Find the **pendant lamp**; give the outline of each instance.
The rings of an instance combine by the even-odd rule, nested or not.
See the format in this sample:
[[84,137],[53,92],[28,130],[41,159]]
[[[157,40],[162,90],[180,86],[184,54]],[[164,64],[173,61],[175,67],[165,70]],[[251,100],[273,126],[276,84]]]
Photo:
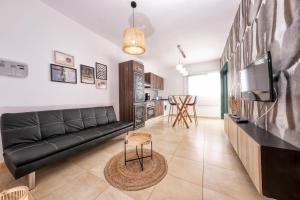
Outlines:
[[124,30],[123,37],[123,45],[122,50],[126,53],[132,55],[140,55],[145,53],[145,44],[144,35],[143,31],[135,27],[134,20],[134,9],[135,9],[137,5],[135,1],[131,1],[131,6],[133,10],[132,23],[132,27],[127,28]]

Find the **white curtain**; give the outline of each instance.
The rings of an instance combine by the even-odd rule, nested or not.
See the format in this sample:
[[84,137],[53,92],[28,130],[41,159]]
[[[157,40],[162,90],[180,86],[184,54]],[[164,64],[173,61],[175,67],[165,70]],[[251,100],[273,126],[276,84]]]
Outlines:
[[219,117],[220,115],[220,98],[221,94],[220,81],[220,73],[219,71],[215,71],[213,72],[209,72],[209,73],[191,76],[188,77],[188,94],[191,95],[198,96],[197,109],[198,115],[202,116]]

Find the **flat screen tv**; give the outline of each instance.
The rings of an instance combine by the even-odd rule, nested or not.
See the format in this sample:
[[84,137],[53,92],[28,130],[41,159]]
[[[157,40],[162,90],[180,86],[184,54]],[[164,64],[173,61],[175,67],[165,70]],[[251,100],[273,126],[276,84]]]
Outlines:
[[272,66],[271,56],[270,52],[268,52],[260,58],[243,69],[241,71],[241,93],[242,99],[246,100],[255,101],[259,101],[270,102],[274,101],[273,77]]

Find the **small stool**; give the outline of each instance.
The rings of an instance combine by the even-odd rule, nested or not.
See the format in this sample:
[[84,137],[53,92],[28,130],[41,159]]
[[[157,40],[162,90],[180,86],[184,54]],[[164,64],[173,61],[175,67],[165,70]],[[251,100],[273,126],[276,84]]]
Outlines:
[[[147,133],[135,132],[133,133],[129,133],[126,137],[124,144],[124,154],[125,166],[127,162],[128,162],[136,160],[140,160],[139,161],[141,167],[142,172],[144,168],[144,166],[143,159],[146,158],[151,157],[152,160],[152,139],[151,134]],[[127,160],[126,152],[126,148],[127,144],[133,145],[136,146],[136,152],[137,158],[133,159]],[[143,146],[148,144],[150,143],[151,145],[151,155],[149,156],[144,156],[143,153]],[[141,151],[141,155],[139,155],[138,151],[138,147],[140,144]]]
[[17,186],[19,187],[15,187],[8,190],[4,190],[4,191],[0,193],[0,199],[3,200],[29,200],[30,195],[29,190],[29,188],[25,186]]

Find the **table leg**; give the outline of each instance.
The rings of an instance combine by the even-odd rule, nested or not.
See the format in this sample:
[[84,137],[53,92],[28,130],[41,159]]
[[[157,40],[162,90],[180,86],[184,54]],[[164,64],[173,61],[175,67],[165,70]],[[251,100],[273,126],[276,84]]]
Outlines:
[[177,101],[175,96],[172,96],[174,103],[175,101],[177,113],[176,114],[175,120],[172,126],[174,127],[177,121],[179,121],[180,113],[180,107],[178,102]]
[[151,161],[153,157],[152,146],[152,140],[151,142]]
[[[188,107],[189,106],[184,106],[183,115],[183,117],[188,118],[189,118],[189,119],[192,124],[192,120],[189,114],[188,113],[188,109],[187,111]],[[186,105],[191,101],[192,97],[193,96],[189,96],[188,100],[185,105]],[[179,97],[180,100],[182,104],[184,103],[182,99]],[[181,120],[181,116],[180,119],[178,120]],[[184,115],[185,114],[187,115]]]
[[[185,109],[185,111],[184,111],[189,119],[192,124],[192,120],[189,114],[187,108],[188,110],[188,106],[186,106]],[[192,96],[190,96],[186,104],[186,105],[189,104],[192,98]]]
[[178,103],[175,97],[173,95],[174,102],[176,103],[177,107],[178,110],[179,108],[179,112],[178,115],[177,115],[175,120],[173,124],[173,128],[174,127],[179,119],[179,118],[182,119],[183,119],[183,121],[188,129],[189,127],[189,126],[184,116],[183,117],[183,112],[184,108],[186,105],[189,98],[189,96],[186,96],[180,109],[180,105],[179,107]]
[[124,159],[125,165],[126,167],[126,162],[127,158],[126,157],[126,141],[124,141]]
[[142,172],[144,168],[143,161],[143,144],[141,144],[141,156],[142,162],[141,160],[142,165],[141,163],[142,168]]

